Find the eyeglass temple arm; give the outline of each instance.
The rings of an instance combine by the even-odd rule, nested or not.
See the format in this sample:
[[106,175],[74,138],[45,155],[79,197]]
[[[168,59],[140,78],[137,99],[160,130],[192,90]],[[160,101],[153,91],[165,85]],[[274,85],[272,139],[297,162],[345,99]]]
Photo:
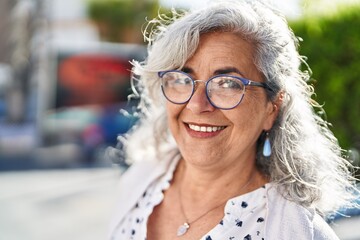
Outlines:
[[255,86],[262,87],[268,90],[273,92],[274,90],[266,83],[259,82],[249,81],[248,84],[250,86]]

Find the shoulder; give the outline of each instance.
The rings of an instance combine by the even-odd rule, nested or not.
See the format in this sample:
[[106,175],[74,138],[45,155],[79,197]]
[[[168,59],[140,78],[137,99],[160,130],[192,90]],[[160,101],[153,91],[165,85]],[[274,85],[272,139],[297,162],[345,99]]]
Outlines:
[[268,239],[285,240],[289,239],[298,240],[308,240],[312,239],[317,240],[338,240],[338,238],[333,231],[317,212],[312,208],[306,208],[283,197],[279,189],[272,185],[270,185],[267,194],[267,201],[268,211],[266,233]]
[[175,162],[179,157],[178,151],[170,151],[163,155],[161,161],[154,158],[147,160],[135,162],[121,175],[120,180],[118,185],[119,199],[123,206],[125,206],[124,202],[128,202],[131,204],[135,204],[136,201],[144,192],[149,186],[153,182],[168,171],[171,164]]
[[120,179],[120,191],[123,192],[131,187],[136,187],[136,188],[140,187],[144,185],[146,186],[150,183],[160,175],[164,174],[168,169],[171,163],[178,158],[179,154],[177,150],[172,150],[163,155],[162,156],[161,160],[154,158],[148,159],[150,160],[138,161],[134,162],[122,175]]
[[117,188],[118,190],[117,202],[119,203],[114,213],[113,219],[110,225],[110,234],[114,231],[121,220],[136,203],[139,198],[149,186],[153,182],[165,173],[168,169],[171,163],[173,163],[179,156],[177,151],[170,151],[161,161],[146,161],[136,162],[131,165],[128,170],[122,174]]

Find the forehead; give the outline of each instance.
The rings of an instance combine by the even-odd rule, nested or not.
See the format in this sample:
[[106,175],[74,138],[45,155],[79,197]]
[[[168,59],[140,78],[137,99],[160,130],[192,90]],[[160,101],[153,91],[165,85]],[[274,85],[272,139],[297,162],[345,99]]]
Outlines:
[[245,40],[240,36],[234,33],[228,32],[216,32],[212,33],[208,33],[201,35],[198,47],[193,56],[186,62],[185,66],[191,68],[195,71],[215,71],[219,68],[230,67],[238,68],[240,72],[243,72],[247,75],[252,75],[257,72],[258,72],[254,63],[254,55],[255,49],[253,44]]

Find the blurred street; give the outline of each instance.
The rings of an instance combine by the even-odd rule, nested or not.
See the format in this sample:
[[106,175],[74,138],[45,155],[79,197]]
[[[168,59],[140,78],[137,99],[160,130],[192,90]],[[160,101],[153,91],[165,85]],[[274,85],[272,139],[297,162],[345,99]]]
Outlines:
[[332,227],[340,239],[341,240],[359,240],[360,238],[360,217],[356,215],[356,217],[342,219],[335,223]]
[[116,184],[121,171],[117,168],[104,168],[102,169],[58,170],[48,171],[9,172],[0,174],[0,240],[62,240],[66,239],[93,240],[106,239],[107,229],[112,216],[112,213],[116,199]]
[[[118,193],[117,182],[121,174],[121,170],[115,167],[109,168],[41,171],[8,172],[0,174],[0,240],[7,240],[90,240],[97,240],[106,239],[107,230],[112,217],[112,213],[116,206],[116,197]],[[335,231],[341,240],[360,240],[360,217],[353,217],[338,220],[333,227]]]

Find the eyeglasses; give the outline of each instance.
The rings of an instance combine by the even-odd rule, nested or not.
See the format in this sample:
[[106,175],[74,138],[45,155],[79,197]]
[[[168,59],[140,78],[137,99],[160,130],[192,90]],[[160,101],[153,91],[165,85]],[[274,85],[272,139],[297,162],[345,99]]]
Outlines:
[[240,104],[245,94],[246,86],[255,86],[264,88],[270,91],[273,91],[266,83],[256,82],[236,76],[223,74],[214,76],[206,81],[198,80],[194,80],[191,76],[184,72],[175,70],[168,71],[164,71],[157,73],[161,80],[161,85],[162,91],[167,100],[176,104],[185,104],[191,99],[196,89],[197,83],[202,82],[205,84],[206,94],[207,98],[213,107],[226,110],[232,109]]

